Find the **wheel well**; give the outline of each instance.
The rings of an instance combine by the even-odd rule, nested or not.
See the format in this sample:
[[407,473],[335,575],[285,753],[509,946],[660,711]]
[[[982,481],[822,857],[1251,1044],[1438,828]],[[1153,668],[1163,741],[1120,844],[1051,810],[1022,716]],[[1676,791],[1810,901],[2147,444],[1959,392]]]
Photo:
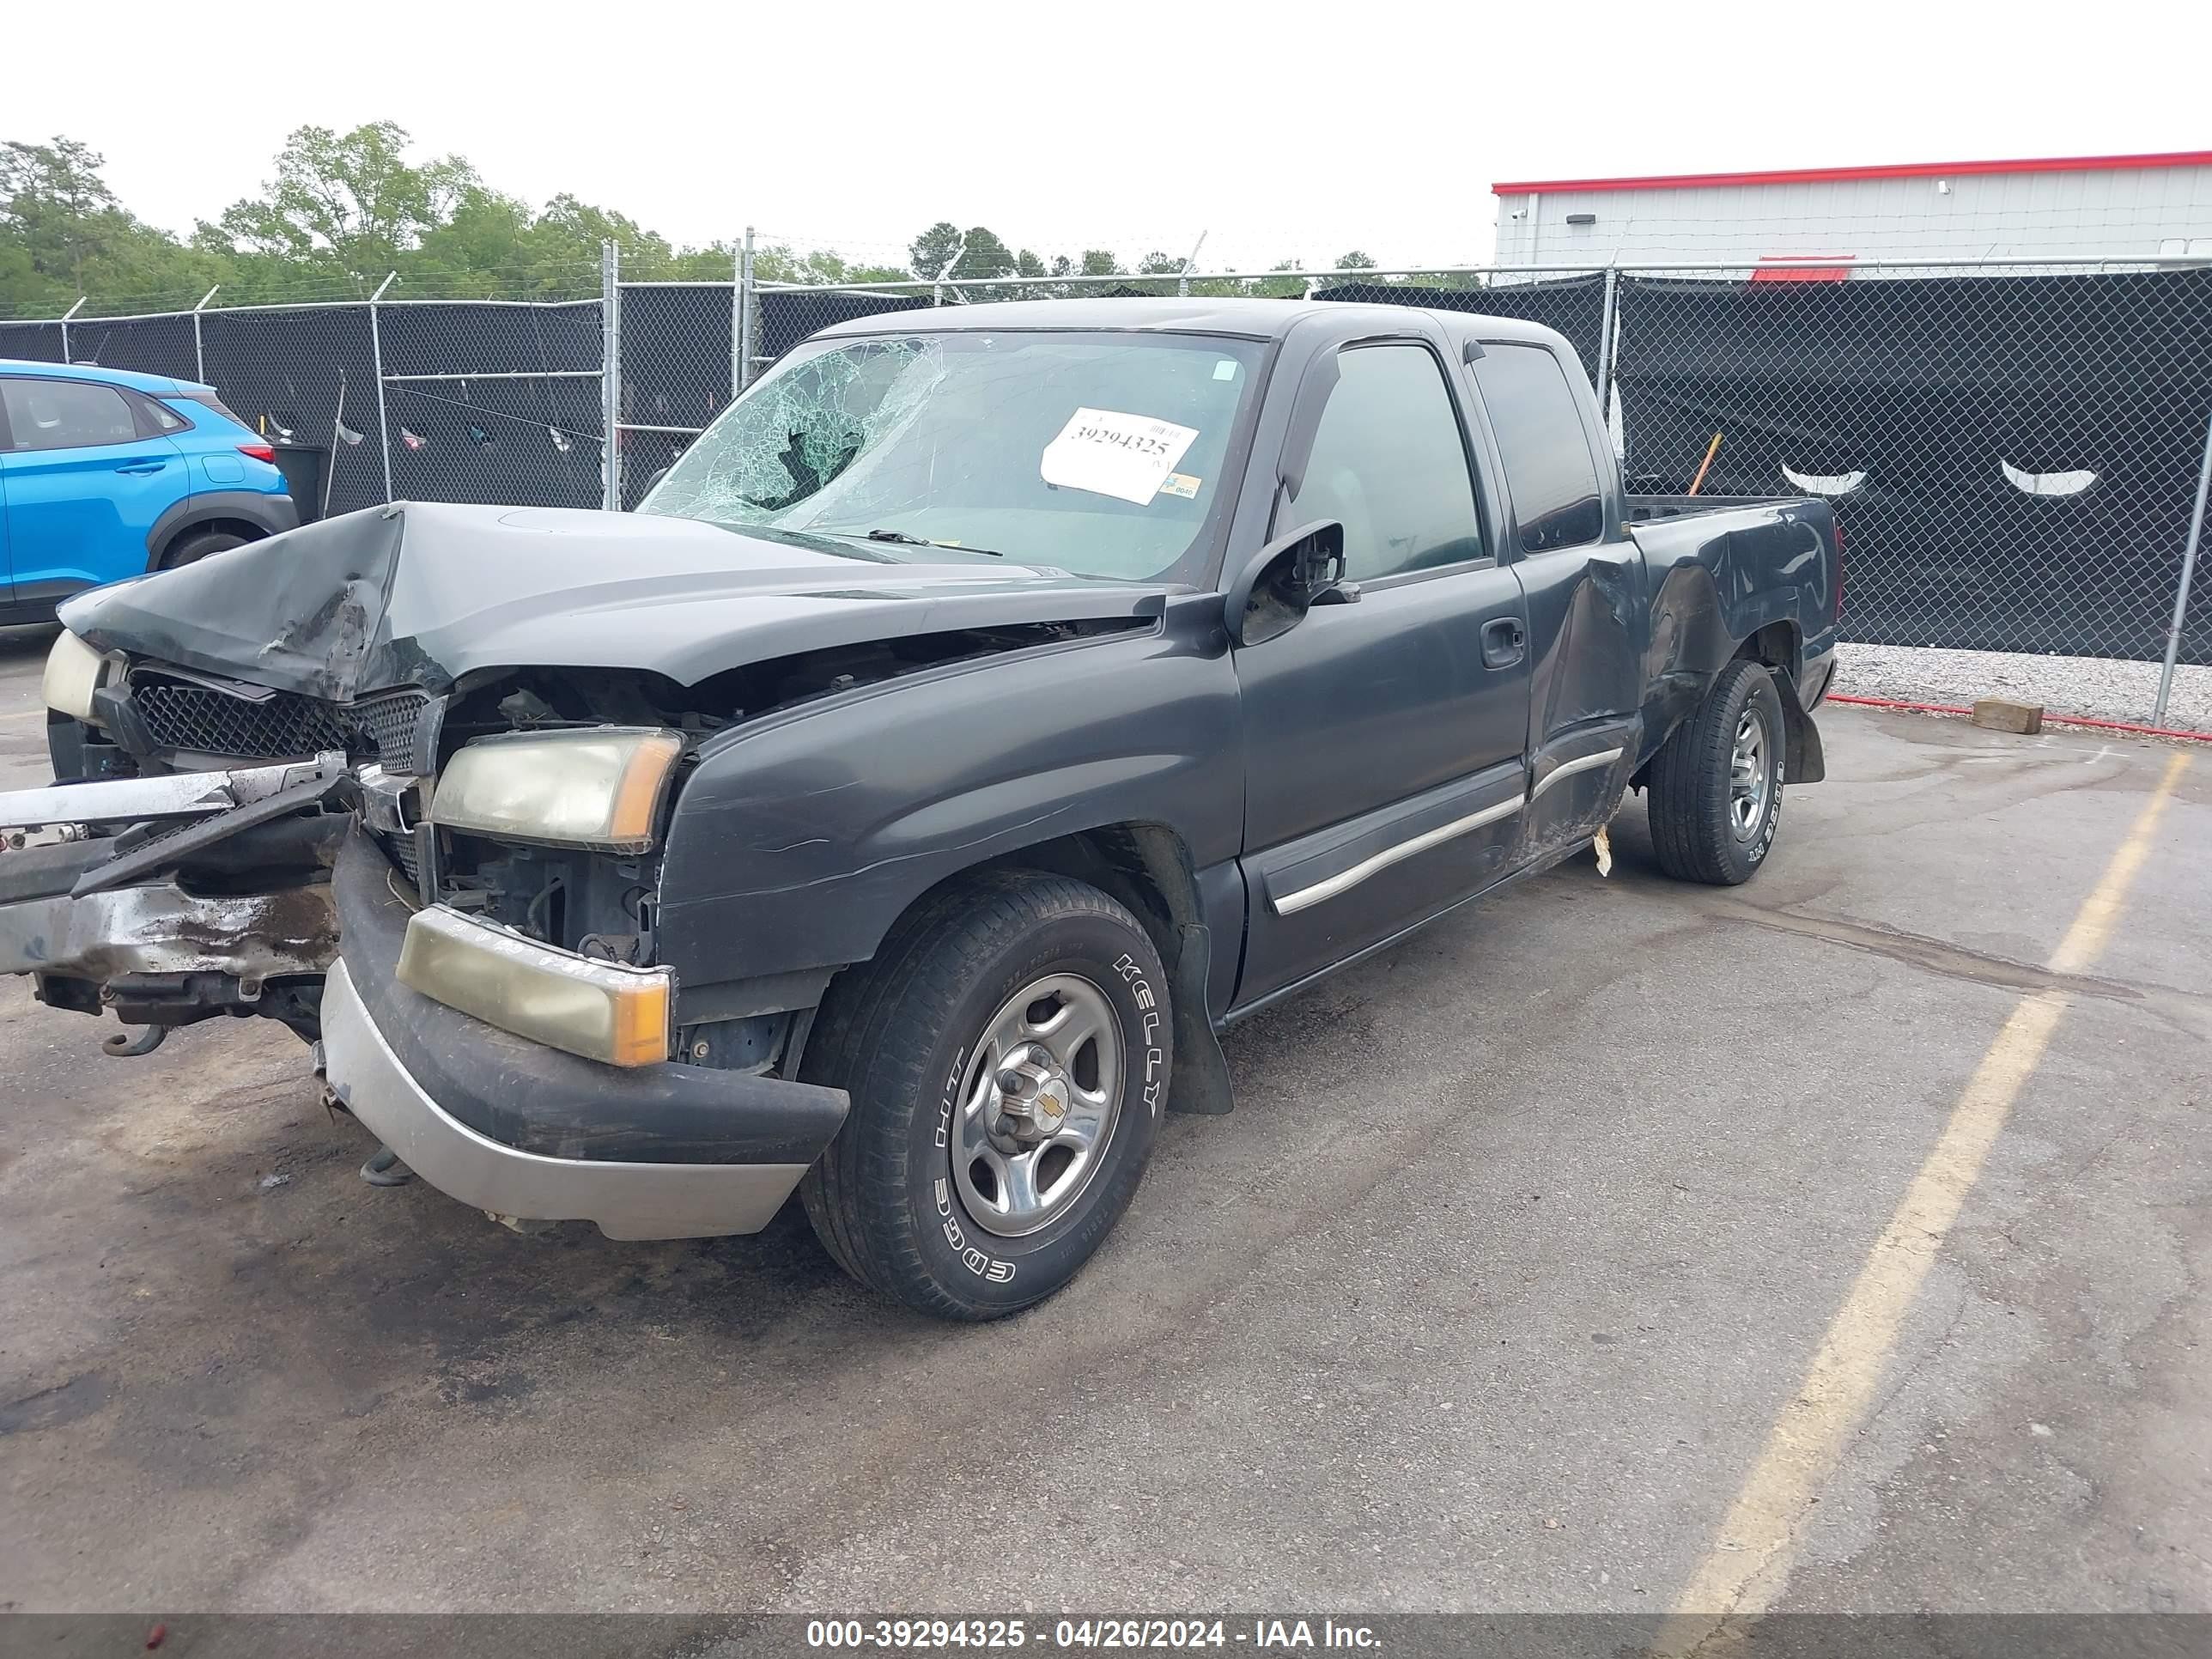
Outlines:
[[[1806,735],[1807,721],[1798,701],[1795,685],[1800,661],[1798,631],[1795,623],[1783,619],[1754,630],[1737,648],[1730,659],[1759,663],[1772,671],[1785,712],[1785,745],[1790,773],[1788,781],[1814,781],[1805,757],[1814,740]],[[1631,789],[1648,788],[1653,753],[1631,776]],[[1686,721],[1694,712],[1695,703],[1677,721]]]
[[263,527],[246,520],[230,518],[216,518],[190,522],[173,530],[162,544],[155,561],[157,569],[166,564],[171,554],[184,542],[198,536],[211,533],[228,533],[239,536],[242,541],[250,542],[264,538],[267,532]]
[[1825,759],[1817,732],[1803,708],[1796,686],[1800,659],[1800,639],[1795,623],[1778,620],[1754,632],[1735,653],[1738,659],[1758,662],[1772,671],[1784,712],[1785,730],[1785,783],[1816,782],[1825,777]]
[[1159,824],[1120,823],[1068,835],[1000,855],[977,867],[984,869],[1038,869],[1091,883],[1124,903],[1143,924],[1165,962],[1173,966],[1179,951],[1179,927],[1202,923],[1196,884],[1187,849],[1174,830]]
[[1743,642],[1735,653],[1735,658],[1759,662],[1795,682],[1799,658],[1797,631],[1793,623],[1779,620],[1758,629]]
[[1170,827],[1152,822],[1109,824],[1033,844],[963,869],[918,896],[913,905],[920,906],[951,884],[989,870],[1036,870],[1092,884],[1124,904],[1143,926],[1159,952],[1171,985],[1176,1060],[1169,1110],[1223,1114],[1233,1108],[1233,1086],[1206,1001],[1212,941],[1206,928],[1194,866],[1187,845]]

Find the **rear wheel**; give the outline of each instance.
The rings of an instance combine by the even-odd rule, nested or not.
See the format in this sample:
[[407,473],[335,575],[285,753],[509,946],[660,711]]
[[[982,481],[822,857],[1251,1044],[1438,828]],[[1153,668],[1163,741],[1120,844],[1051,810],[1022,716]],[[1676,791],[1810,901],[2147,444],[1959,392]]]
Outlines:
[[230,532],[210,531],[182,536],[164,553],[159,566],[164,569],[176,568],[198,561],[212,554],[245,544],[247,538]]
[[1768,669],[1754,662],[1736,659],[1723,667],[1698,711],[1671,735],[1650,765],[1649,814],[1654,844],[1662,869],[1674,878],[1716,884],[1741,884],[1757,872],[1777,835],[1783,799],[1784,724],[1780,698]]
[[1129,1203],[1151,1153],[1172,1062],[1165,970],[1145,928],[1121,903],[1082,881],[1036,872],[995,872],[956,884],[902,921],[874,958],[837,981],[810,1042],[805,1076],[848,1091],[850,1115],[800,1188],[808,1217],[830,1255],[860,1281],[928,1313],[973,1321],[998,1317],[1030,1304],[1064,1285],[1095,1251]]

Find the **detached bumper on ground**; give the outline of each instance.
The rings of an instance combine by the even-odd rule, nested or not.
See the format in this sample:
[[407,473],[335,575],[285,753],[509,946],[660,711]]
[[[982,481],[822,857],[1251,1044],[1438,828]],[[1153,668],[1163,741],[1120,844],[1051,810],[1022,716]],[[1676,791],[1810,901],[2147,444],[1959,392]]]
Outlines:
[[399,983],[395,973],[410,909],[389,862],[366,834],[353,834],[340,851],[333,881],[340,921],[342,959],[331,966],[323,997],[322,1027],[326,1081],[349,1109],[423,1179],[459,1200],[506,1218],[592,1220],[611,1237],[641,1240],[755,1232],[768,1223],[843,1121],[848,1102],[841,1090],[673,1063],[620,1069],[553,1050],[441,1005]]

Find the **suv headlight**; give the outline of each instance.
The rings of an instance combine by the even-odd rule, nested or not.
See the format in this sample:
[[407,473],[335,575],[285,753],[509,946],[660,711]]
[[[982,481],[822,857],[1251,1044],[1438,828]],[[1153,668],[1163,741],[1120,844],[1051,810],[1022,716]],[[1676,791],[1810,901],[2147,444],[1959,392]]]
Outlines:
[[440,827],[500,838],[582,846],[623,854],[646,852],[653,845],[657,820],[683,746],[678,733],[662,729],[605,726],[556,732],[514,733],[477,739],[460,747],[437,779],[432,796],[430,819]]
[[118,658],[101,653],[65,628],[52,646],[44,668],[42,694],[46,707],[88,722],[93,720],[93,696],[118,665]]

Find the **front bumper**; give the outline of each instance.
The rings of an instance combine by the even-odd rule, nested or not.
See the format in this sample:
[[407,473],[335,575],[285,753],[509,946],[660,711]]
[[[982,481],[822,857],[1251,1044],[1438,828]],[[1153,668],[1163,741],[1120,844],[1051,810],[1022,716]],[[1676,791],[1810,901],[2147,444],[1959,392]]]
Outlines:
[[[346,818],[320,809],[342,785],[344,757],[331,754],[314,761],[212,773],[77,782],[0,794],[0,830],[16,840],[50,832],[67,838],[0,852],[0,975],[35,974],[43,982],[76,981],[124,1013],[134,1004],[165,1000],[153,980],[212,975],[250,985],[276,978],[319,976],[336,953],[336,922],[327,888],[316,880]],[[177,871],[210,878],[179,884]],[[256,875],[274,878],[257,890]]]
[[398,981],[395,970],[411,908],[392,866],[366,834],[354,833],[340,848],[332,884],[340,920],[342,957],[325,981],[321,1014],[325,1078],[335,1094],[416,1173],[449,1196],[503,1218],[592,1220],[611,1237],[639,1240],[755,1232],[766,1224],[842,1124],[848,1105],[843,1091],[678,1063],[619,1069],[545,1048],[422,997]]

